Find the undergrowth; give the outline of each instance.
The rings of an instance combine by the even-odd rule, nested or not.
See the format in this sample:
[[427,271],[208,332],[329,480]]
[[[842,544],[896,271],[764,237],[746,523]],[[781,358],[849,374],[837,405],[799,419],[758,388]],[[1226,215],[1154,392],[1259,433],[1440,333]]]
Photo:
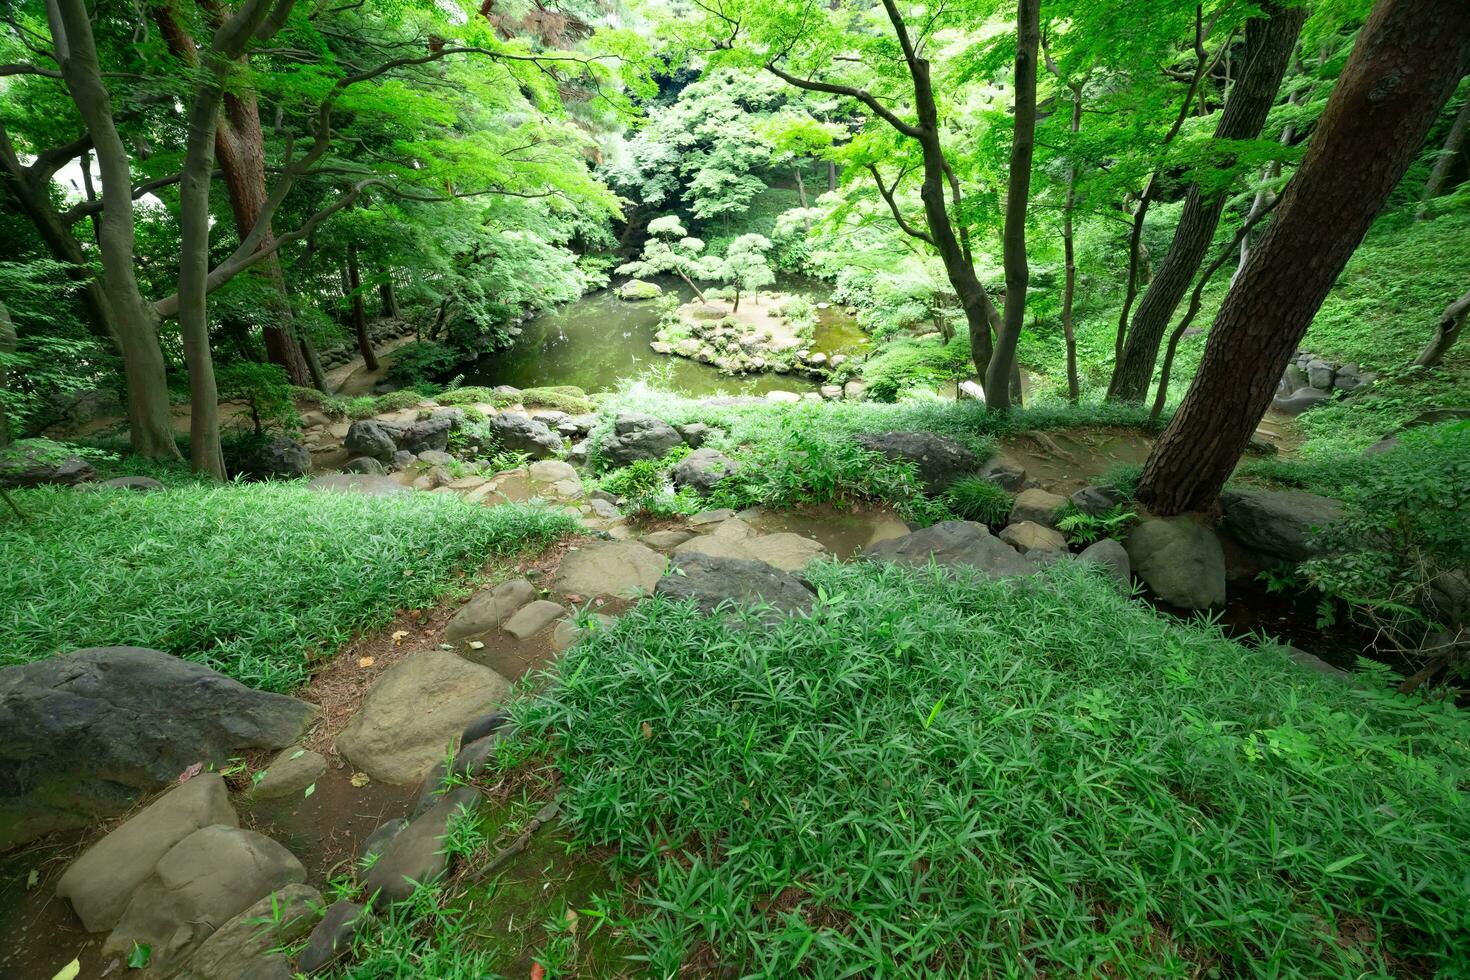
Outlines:
[[384,497],[311,491],[300,485],[234,484],[215,486],[181,484],[159,493],[42,488],[13,494],[27,520],[0,514],[0,607],[7,644],[0,651],[0,668],[83,647],[117,645],[153,647],[215,668],[253,687],[286,692],[306,680],[312,659],[330,654],[359,631],[387,622],[397,608],[427,603],[449,586],[455,572],[476,568],[492,556],[543,545],[575,527],[573,518],[549,510],[518,506],[476,507],[445,495],[418,494]]
[[529,754],[550,754],[562,772],[564,818],[583,846],[617,845],[609,860],[623,886],[589,913],[640,944],[648,973],[666,977],[719,964],[742,976],[1254,975],[1261,976],[1459,975],[1470,963],[1470,905],[1462,859],[1470,834],[1464,775],[1470,762],[1470,722],[1455,706],[1386,692],[1383,668],[1366,667],[1353,687],[1301,671],[1274,647],[1244,648],[1208,625],[1179,625],[1121,597],[1104,580],[1064,563],[1033,579],[1004,581],[860,563],[809,568],[820,598],[816,612],[765,628],[654,598],[566,654],[542,690],[513,708]]

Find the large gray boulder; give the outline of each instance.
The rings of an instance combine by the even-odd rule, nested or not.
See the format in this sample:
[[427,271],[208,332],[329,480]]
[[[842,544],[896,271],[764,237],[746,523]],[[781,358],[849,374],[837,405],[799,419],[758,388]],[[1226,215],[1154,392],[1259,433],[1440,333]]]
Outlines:
[[120,920],[103,945],[103,956],[127,956],[137,943],[151,947],[150,967],[165,976],[221,927],[273,891],[305,882],[306,871],[297,859],[280,844],[256,832],[216,824],[196,831],[170,849],[135,891]]
[[953,439],[922,431],[891,431],[880,433],[864,433],[856,436],[856,442],[862,447],[894,461],[912,463],[926,489],[932,493],[939,492],[960,477],[975,472],[980,462],[968,448]]
[[1228,535],[1250,551],[1283,561],[1298,562],[1321,556],[1327,552],[1313,541],[1313,530],[1328,527],[1343,518],[1342,503],[1329,498],[1301,491],[1226,490],[1220,497],[1222,509],[1221,529]]
[[1129,533],[1124,543],[1134,573],[1164,602],[1184,609],[1201,609],[1224,605],[1226,597],[1226,574],[1223,551],[1218,539],[1210,529],[1185,518],[1147,520],[1134,527]]
[[433,649],[413,653],[384,672],[368,692],[359,711],[336,738],[337,751],[353,765],[377,781],[406,786],[421,780],[443,756],[465,726],[505,699],[511,684],[492,669],[466,660],[448,651]]
[[508,451],[526,453],[537,459],[545,459],[556,455],[562,447],[562,439],[542,422],[518,413],[504,412],[489,419],[489,428],[499,446]]
[[249,475],[257,479],[293,479],[309,476],[311,472],[311,460],[309,451],[303,446],[288,438],[276,435],[252,450],[243,462],[242,469]]
[[149,876],[160,859],[179,842],[201,828],[213,825],[238,826],[238,817],[230,804],[224,779],[216,773],[203,773],[172,789],[90,847],[70,865],[57,883],[56,895],[68,901],[88,932],[109,932],[120,919],[134,891]]
[[615,419],[613,435],[605,439],[601,447],[604,458],[614,467],[622,467],[641,460],[658,460],[684,442],[678,431],[666,422],[651,415],[623,412]]
[[976,475],[993,483],[1010,492],[1019,491],[1025,484],[1027,476],[1025,468],[1021,463],[1004,454],[997,454],[984,462],[977,471]]
[[294,976],[289,949],[311,931],[318,919],[323,897],[316,889],[304,884],[290,884],[265,896],[224,924],[199,946],[176,975],[174,980],[287,980]]
[[317,714],[314,706],[283,695],[255,691],[215,671],[155,650],[127,646],[89,649],[0,670],[0,851],[58,829],[80,826],[127,810],[139,797],[173,783],[192,763],[220,764],[251,749],[281,749],[296,742]]
[[47,455],[34,450],[27,449],[13,454],[0,464],[0,488],[25,488],[51,484],[74,485],[93,481],[97,475],[95,469],[91,464],[76,456],[54,459]]
[[782,613],[806,612],[812,609],[814,595],[796,576],[760,561],[690,553],[677,555],[670,566],[678,571],[659,580],[654,593],[676,601],[692,599],[706,615],[727,600],[743,605],[766,604]]
[[443,452],[447,449],[449,436],[456,424],[456,418],[445,414],[439,414],[429,419],[417,422],[403,428],[398,433],[395,441],[398,449],[421,455],[429,451]]
[[375,459],[384,464],[389,463],[398,447],[394,437],[398,428],[376,420],[368,419],[352,422],[344,439],[344,448],[350,457],[365,457]]
[[736,516],[725,521],[706,534],[697,535],[677,545],[674,549],[674,555],[695,554],[759,561],[788,572],[800,572],[811,561],[827,553],[827,549],[818,541],[790,532],[758,534],[752,526]]
[[870,558],[891,561],[916,567],[925,567],[931,562],[944,566],[967,566],[976,568],[993,578],[1030,575],[1037,570],[1037,565],[991,533],[985,525],[967,521],[946,521],[902,536],[878,542],[866,548],[862,554]]
[[1305,387],[1290,394],[1273,398],[1272,407],[1283,414],[1294,416],[1298,415],[1321,403],[1330,399],[1330,392],[1311,387]]
[[673,483],[677,487],[691,487],[700,493],[709,494],[720,481],[736,472],[737,464],[728,457],[716,450],[708,448],[701,448],[696,450],[674,467],[672,474]]

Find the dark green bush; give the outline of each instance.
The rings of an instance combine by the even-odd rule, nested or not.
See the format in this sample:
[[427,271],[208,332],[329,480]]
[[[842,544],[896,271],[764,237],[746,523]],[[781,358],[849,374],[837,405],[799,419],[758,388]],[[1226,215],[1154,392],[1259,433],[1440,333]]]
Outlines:
[[464,355],[449,346],[429,341],[420,341],[406,344],[396,349],[392,355],[393,360],[387,372],[388,380],[400,385],[411,386],[424,382],[433,382],[451,370],[464,359]]

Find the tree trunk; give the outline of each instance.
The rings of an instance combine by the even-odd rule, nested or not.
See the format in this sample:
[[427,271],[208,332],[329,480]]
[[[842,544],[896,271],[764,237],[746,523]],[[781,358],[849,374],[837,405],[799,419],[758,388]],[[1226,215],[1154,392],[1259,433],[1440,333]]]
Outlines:
[[0,300],[0,450],[11,445],[12,435],[9,420],[9,414],[6,408],[5,395],[8,385],[8,372],[3,356],[15,354],[18,346],[17,334],[6,305]]
[[1433,338],[1416,359],[1415,364],[1420,366],[1431,367],[1438,364],[1443,356],[1458,339],[1470,310],[1470,291],[1447,306],[1436,325]]
[[109,203],[100,216],[98,232],[105,290],[123,360],[127,386],[130,439],[134,451],[147,458],[180,458],[171,426],[164,359],[158,338],[158,316],[140,293],[134,270],[134,214],[129,160],[113,119],[110,94],[103,83],[88,12],[83,0],[47,0],[47,11],[58,64],[70,94],[88,132],[97,155],[103,199]]
[[304,332],[300,338],[302,354],[312,378],[313,386],[324,393],[331,393],[324,369],[314,345]]
[[347,257],[347,285],[351,306],[351,320],[359,350],[364,359],[365,366],[368,371],[376,371],[379,367],[379,362],[373,349],[367,326],[364,304],[362,294],[358,255],[356,242],[348,244]]
[[1427,180],[1416,216],[1419,221],[1432,218],[1431,201],[1443,192],[1445,183],[1456,158],[1464,146],[1470,130],[1470,96],[1459,110]]
[[838,182],[837,177],[837,168],[834,160],[827,160],[827,176],[828,192],[836,191]]
[[[1066,350],[1066,364],[1069,401],[1076,404],[1080,397],[1080,385],[1077,362],[1077,349],[1073,313],[1076,277],[1073,219],[1076,202],[1075,182],[1079,170],[1074,163],[1069,165],[1063,214],[1063,238],[1065,279],[1061,314]],[[1075,135],[1079,133],[1082,115],[1081,100],[1082,83],[1078,82],[1070,84],[1073,99],[1070,132]]]
[[1137,497],[1152,512],[1165,515],[1211,508],[1269,404],[1280,377],[1320,305],[1422,144],[1424,137],[1470,61],[1470,5],[1429,0],[1380,0],[1360,31],[1352,53],[1335,86],[1301,166],[1285,190],[1276,215],[1217,316],[1195,383],[1146,463]]
[[391,276],[385,276],[379,287],[382,316],[394,319],[401,319],[401,312]]
[[799,162],[793,163],[792,170],[798,192],[800,206],[804,209],[809,207],[809,203]]
[[1038,56],[1040,37],[1040,0],[1018,0],[1018,35],[1014,77],[1015,81],[1014,131],[1010,154],[1008,184],[1003,234],[1003,263],[1005,272],[1006,292],[1002,327],[985,374],[987,406],[991,411],[1005,411],[1011,407],[1011,384],[1017,368],[1015,352],[1024,321],[1029,278],[1025,231],[1034,149]]
[[[215,154],[223,176],[238,237],[243,240],[254,227],[267,201],[264,142],[255,93],[247,89],[225,93],[216,103]],[[282,367],[292,384],[308,386],[312,380],[294,333],[292,311],[279,255],[273,252],[257,264],[257,271],[271,285],[270,316],[275,322],[260,324],[268,360]],[[172,7],[156,4],[152,11],[172,54],[192,68],[199,67],[197,46],[179,22]],[[273,230],[268,226],[256,251],[271,249],[274,245]]]
[[[1116,363],[1108,394],[1110,400],[1143,401],[1152,380],[1159,347],[1170,319],[1197,273],[1216,230],[1228,196],[1224,189],[1206,194],[1197,182],[1191,185],[1170,248],[1138,306],[1129,329],[1122,359]],[[1215,132],[1215,140],[1250,140],[1258,137],[1273,104],[1307,12],[1305,7],[1267,4],[1262,9],[1268,16],[1249,19],[1246,25],[1247,62],[1228,99]]]

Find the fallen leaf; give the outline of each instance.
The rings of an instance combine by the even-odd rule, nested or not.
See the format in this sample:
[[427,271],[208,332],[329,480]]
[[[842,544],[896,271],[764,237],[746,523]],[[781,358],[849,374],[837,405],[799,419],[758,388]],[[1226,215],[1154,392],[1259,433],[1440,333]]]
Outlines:
[[484,649],[485,645],[482,641],[472,640],[467,644],[470,649],[475,650],[479,650]]
[[410,634],[405,630],[396,630],[390,635],[395,645],[399,644],[405,638]]
[[37,869],[31,869],[28,874],[26,880],[26,886],[27,890],[36,888],[39,884],[39,873]]
[[371,780],[369,776],[363,772],[355,772],[350,778],[350,784],[356,788],[362,788],[368,786]]
[[543,965],[539,963],[533,963],[530,973],[530,980],[544,980],[545,974],[545,969]]
[[358,666],[361,668],[371,667],[375,662],[375,658],[370,656],[365,656],[358,659]]
[[151,946],[134,941],[132,949],[127,961],[128,969],[141,969],[146,968],[151,958]]
[[80,966],[79,959],[74,959],[57,973],[51,980],[75,980],[80,974]]
[[297,749],[290,757],[290,761],[293,761],[302,757],[305,753],[306,749]]
[[303,798],[308,798],[313,795],[316,789],[315,783],[311,783],[304,791]]
[[643,722],[641,725],[641,734],[644,739],[651,739],[653,736],[653,730],[651,726],[648,722]]
[[181,784],[200,774],[203,770],[204,766],[202,762],[197,762],[187,767],[179,776],[177,781]]

